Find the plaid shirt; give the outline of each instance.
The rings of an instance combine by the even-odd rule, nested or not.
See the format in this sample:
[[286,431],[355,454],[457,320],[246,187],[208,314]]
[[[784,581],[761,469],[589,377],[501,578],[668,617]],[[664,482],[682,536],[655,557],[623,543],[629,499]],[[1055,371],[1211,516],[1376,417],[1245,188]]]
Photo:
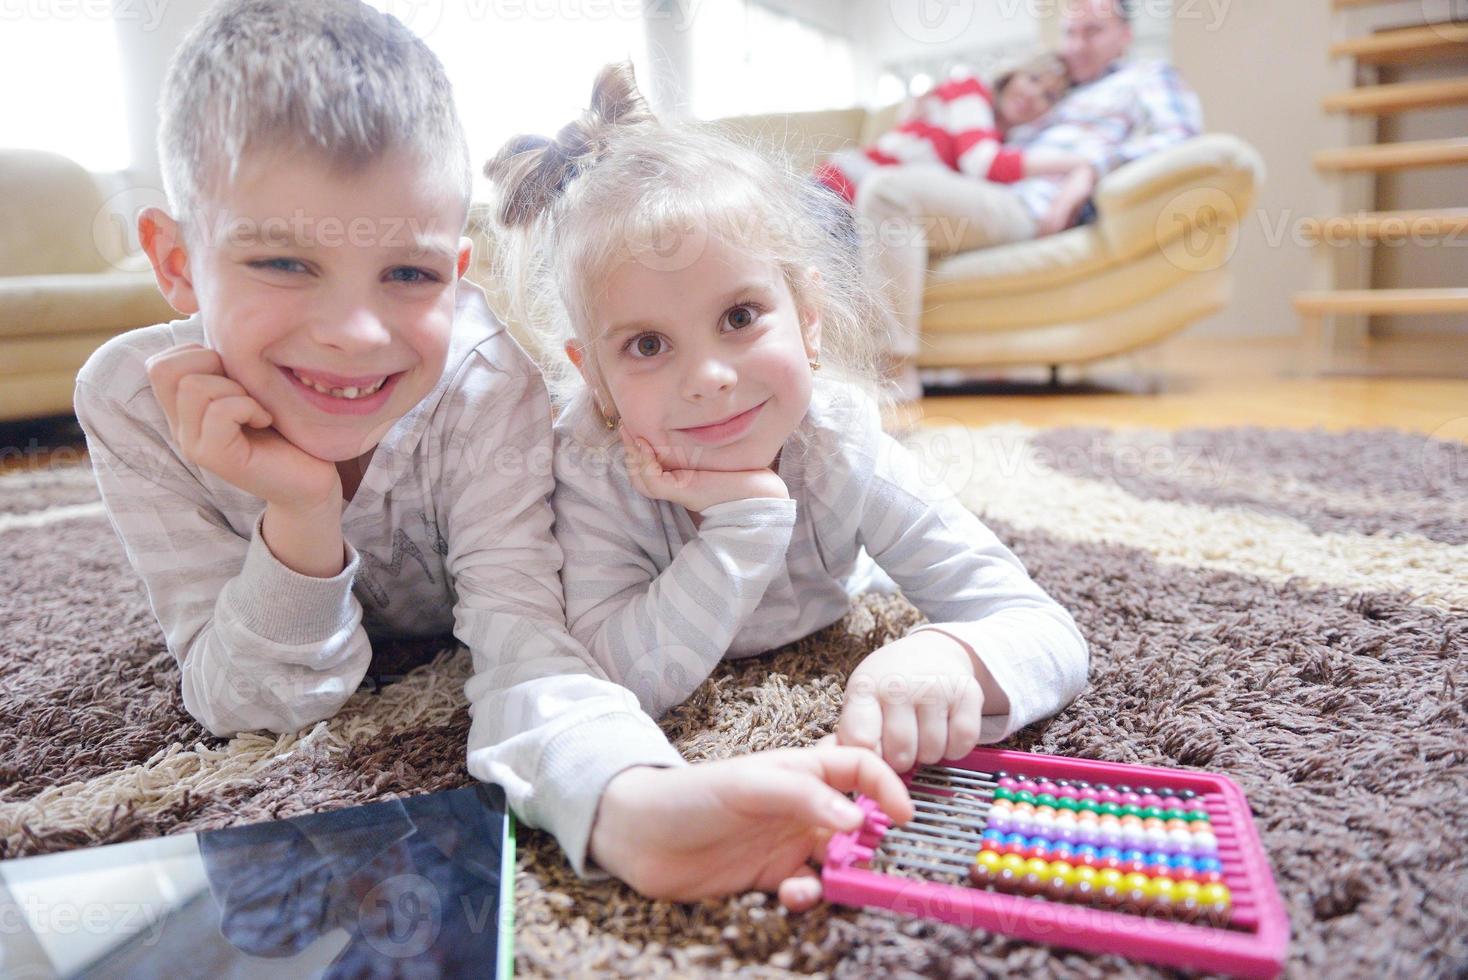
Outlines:
[[[1135,62],[1117,61],[1094,81],[1078,86],[1040,120],[1011,129],[1006,136],[1007,146],[1025,153],[1036,148],[1079,154],[1095,166],[1100,177],[1127,163],[1199,134],[1203,125],[1199,100],[1172,66],[1160,61]],[[1038,220],[1047,213],[1063,178],[1046,176],[1024,179],[1011,186]]]

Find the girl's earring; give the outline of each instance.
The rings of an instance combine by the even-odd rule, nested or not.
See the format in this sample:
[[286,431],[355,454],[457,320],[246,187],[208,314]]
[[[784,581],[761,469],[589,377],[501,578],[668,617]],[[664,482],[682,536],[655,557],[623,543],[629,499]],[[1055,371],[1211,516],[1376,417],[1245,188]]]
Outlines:
[[604,416],[604,424],[609,431],[616,430],[620,425],[620,416],[612,417],[608,417]]
[[812,371],[819,371],[821,368],[821,363],[818,356],[817,357],[809,360],[808,362],[809,366]]

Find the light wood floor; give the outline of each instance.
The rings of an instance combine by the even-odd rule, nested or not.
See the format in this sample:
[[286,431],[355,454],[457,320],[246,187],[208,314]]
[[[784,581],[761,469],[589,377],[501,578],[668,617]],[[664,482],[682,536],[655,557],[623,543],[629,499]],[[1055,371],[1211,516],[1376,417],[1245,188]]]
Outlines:
[[922,424],[988,424],[1013,420],[1034,426],[1091,425],[1164,428],[1235,425],[1340,429],[1367,427],[1392,427],[1468,442],[1468,333],[1453,338],[1440,336],[1375,340],[1365,349],[1338,356],[1330,374],[1315,376],[1302,371],[1299,341],[1289,337],[1211,339],[1179,337],[1134,358],[1122,358],[1086,369],[1062,369],[1062,388],[1051,389],[1040,371],[1030,383],[988,384],[964,390],[969,393],[924,398]]
[[[1401,338],[1373,341],[1368,349],[1338,359],[1338,373],[1309,376],[1300,367],[1300,346],[1294,338],[1215,339],[1179,337],[1136,356],[1088,367],[1064,369],[1060,389],[1049,388],[1044,371],[1029,372],[1033,380],[977,386],[970,394],[928,396],[920,405],[922,425],[981,425],[1015,420],[1036,427],[1067,425],[1137,426],[1164,428],[1240,425],[1307,428],[1317,425],[1329,430],[1363,427],[1392,427],[1468,442],[1468,336]],[[74,420],[56,419],[41,422],[0,424],[0,472],[77,459],[84,448]]]

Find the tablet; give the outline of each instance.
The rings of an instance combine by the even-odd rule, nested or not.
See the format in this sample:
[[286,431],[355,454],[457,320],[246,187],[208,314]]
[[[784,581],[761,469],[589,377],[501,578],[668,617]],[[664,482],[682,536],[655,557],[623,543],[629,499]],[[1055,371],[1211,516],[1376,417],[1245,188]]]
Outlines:
[[0,976],[35,978],[108,977],[396,977],[511,976],[513,967],[514,826],[500,786],[481,785],[269,822],[78,850],[0,862]]

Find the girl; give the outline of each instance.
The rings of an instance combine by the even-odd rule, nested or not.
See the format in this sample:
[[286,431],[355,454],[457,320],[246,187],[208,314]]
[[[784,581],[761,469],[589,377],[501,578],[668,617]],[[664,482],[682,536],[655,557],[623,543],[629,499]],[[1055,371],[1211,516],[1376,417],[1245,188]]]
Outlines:
[[708,128],[662,126],[637,94],[629,67],[613,65],[598,75],[590,110],[551,140],[512,140],[485,169],[502,193],[497,216],[510,234],[506,256],[522,322],[559,327],[571,367],[558,381],[566,402],[557,423],[555,508],[569,626],[612,679],[628,687],[654,718],[690,695],[723,657],[747,657],[792,642],[840,619],[861,590],[899,588],[931,621],[866,657],[850,677],[835,740],[877,750],[897,771],[965,753],[1056,711],[1076,696],[1086,681],[1087,647],[1071,617],[1030,579],[1019,561],[977,518],[924,476],[917,462],[881,429],[877,405],[866,392],[875,306],[863,288],[859,259],[828,232],[832,194]]
[[854,205],[860,180],[877,168],[896,165],[938,166],[975,178],[1006,184],[1037,175],[1064,175],[1086,163],[1079,156],[1038,151],[1027,153],[1004,147],[1003,140],[1010,127],[1039,120],[1072,86],[1065,63],[1057,54],[1044,54],[997,78],[992,91],[975,76],[943,82],[916,103],[914,110],[900,126],[880,136],[872,147],[839,151],[817,170],[817,178]]

